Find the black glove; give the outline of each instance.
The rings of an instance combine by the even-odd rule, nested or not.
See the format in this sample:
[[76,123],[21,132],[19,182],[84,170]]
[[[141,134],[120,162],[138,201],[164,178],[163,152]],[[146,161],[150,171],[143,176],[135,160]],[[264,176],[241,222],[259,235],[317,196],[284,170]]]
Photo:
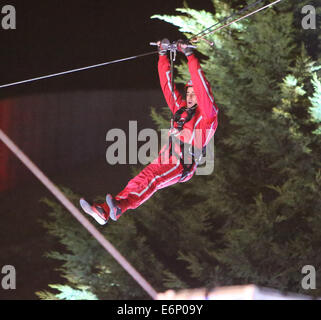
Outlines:
[[157,42],[158,46],[158,51],[159,55],[163,55],[162,56],[167,54],[168,47],[170,43],[170,41],[166,38],[165,38],[161,41],[159,41]]
[[185,41],[180,39],[180,40],[177,41],[177,47],[178,51],[179,51],[183,53],[187,56],[191,55],[192,53],[193,55],[193,48],[187,46],[189,45],[188,41]]

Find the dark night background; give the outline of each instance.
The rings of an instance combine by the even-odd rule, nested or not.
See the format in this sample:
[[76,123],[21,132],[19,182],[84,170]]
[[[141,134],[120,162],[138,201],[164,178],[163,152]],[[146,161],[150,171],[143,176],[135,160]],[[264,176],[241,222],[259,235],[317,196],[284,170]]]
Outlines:
[[[128,165],[110,167],[104,158],[106,147],[105,135],[108,130],[114,128],[128,128],[128,120],[138,120],[138,130],[147,127],[153,127],[149,114],[150,106],[164,106],[157,73],[157,54],[147,57],[59,77],[0,90],[0,126],[17,144],[49,177],[55,184],[69,188],[85,197],[103,196],[108,192],[118,192],[127,181],[131,172]],[[131,56],[155,50],[148,43],[166,37],[173,40],[181,36],[175,27],[163,22],[149,17],[154,14],[175,14],[175,8],[183,6],[183,0],[159,1],[117,1],[113,0],[41,1],[10,1],[0,1],[0,7],[6,4],[14,5],[17,13],[17,30],[0,30],[0,84],[4,84]],[[49,193],[0,142],[0,267],[9,264],[15,265],[17,273],[17,289],[9,291],[0,289],[0,299],[36,299],[34,291],[47,289],[48,283],[63,283],[55,269],[59,264],[44,257],[45,252],[57,249],[58,242],[47,234],[38,221],[47,217],[48,207],[38,201],[44,197],[52,197]],[[213,10],[211,1],[191,1],[187,4],[196,9]]]
[[[1,46],[0,56],[1,64],[1,82],[6,83],[24,79],[99,63],[131,56],[155,50],[155,47],[148,46],[150,41],[155,41],[164,37],[174,40],[181,35],[176,28],[157,19],[149,19],[152,14],[175,14],[175,8],[183,7],[183,0],[162,1],[158,3],[153,1],[132,1],[98,0],[92,1],[84,0],[76,1],[72,0],[64,1],[33,1],[9,1],[16,7],[17,15],[17,30],[0,32]],[[48,80],[1,91],[1,97],[26,93],[58,90],[122,88],[158,88],[158,79],[155,64],[155,55],[142,58],[60,78]],[[196,1],[190,0],[187,4],[196,9],[214,10],[210,0]]]

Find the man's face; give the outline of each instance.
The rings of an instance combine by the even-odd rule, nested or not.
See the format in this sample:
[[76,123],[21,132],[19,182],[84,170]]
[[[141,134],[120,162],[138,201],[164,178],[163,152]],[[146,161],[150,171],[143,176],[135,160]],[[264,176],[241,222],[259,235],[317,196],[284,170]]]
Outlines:
[[186,93],[186,98],[187,108],[190,108],[197,104],[197,98],[195,92],[194,94],[194,90],[193,87],[188,87]]

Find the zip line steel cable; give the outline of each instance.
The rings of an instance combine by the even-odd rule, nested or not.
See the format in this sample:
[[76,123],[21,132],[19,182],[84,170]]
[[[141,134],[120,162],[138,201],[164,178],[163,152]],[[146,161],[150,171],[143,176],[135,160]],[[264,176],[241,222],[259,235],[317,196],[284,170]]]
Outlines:
[[[100,67],[112,64],[126,61],[158,53],[158,51],[154,51],[146,53],[137,55],[125,58],[88,66],[51,74],[37,77],[25,80],[10,83],[6,84],[0,85],[0,89],[8,87],[22,84],[40,80],[60,76],[72,73],[86,70]],[[264,0],[260,0],[256,2],[247,6],[239,11],[224,19],[211,26],[190,38],[189,40],[192,42],[196,42],[200,40],[203,40],[207,42],[211,45],[214,44],[203,38],[208,35],[216,32],[234,23],[244,19],[265,9],[274,5],[279,2],[284,0],[277,0],[265,6],[251,12],[241,17],[219,27],[202,35],[203,33],[217,25],[222,23],[233,17],[233,16],[241,13],[258,4]]]
[[57,73],[41,76],[25,80],[15,82],[7,84],[1,85],[0,84],[0,88],[4,88],[7,87],[21,84],[30,82],[54,77],[72,73],[86,70],[100,67],[116,63],[135,59],[141,57],[151,55],[156,53],[159,51],[153,51],[148,53],[140,54],[138,55],[125,58],[102,63],[84,67],[74,69]]
[[149,295],[153,300],[157,299],[158,293],[153,288],[133,267],[119,252],[93,225],[87,218],[85,218],[73,204],[49,179],[14,143],[0,128],[0,139],[21,161],[44,185],[62,204],[78,221],[103,247],[129,274]]

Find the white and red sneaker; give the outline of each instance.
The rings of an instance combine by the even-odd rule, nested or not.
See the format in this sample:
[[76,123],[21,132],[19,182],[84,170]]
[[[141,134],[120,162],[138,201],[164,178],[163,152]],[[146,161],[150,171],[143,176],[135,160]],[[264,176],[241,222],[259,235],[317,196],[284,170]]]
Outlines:
[[101,225],[105,225],[108,221],[109,217],[109,213],[100,205],[94,203],[92,204],[88,203],[85,199],[81,198],[80,201],[80,205],[85,212],[91,216]]

